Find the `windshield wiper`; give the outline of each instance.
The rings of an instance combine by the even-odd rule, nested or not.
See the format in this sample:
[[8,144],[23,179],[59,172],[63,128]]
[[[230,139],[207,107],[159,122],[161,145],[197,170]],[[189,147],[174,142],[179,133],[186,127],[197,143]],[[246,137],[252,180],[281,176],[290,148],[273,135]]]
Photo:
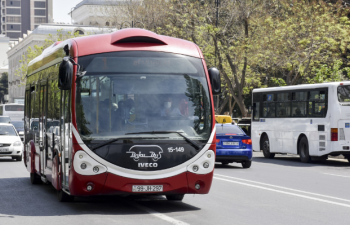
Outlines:
[[[101,144],[96,146],[92,148],[92,152],[93,151],[99,148],[112,143],[122,139],[126,139],[128,137],[121,137],[117,138],[111,139],[105,142],[101,143]],[[134,137],[131,139],[144,139],[147,137]],[[133,134],[131,133],[127,133],[124,135]],[[147,139],[149,138],[148,136]]]
[[124,135],[137,134],[166,134],[175,133],[182,137],[189,143],[193,145],[196,149],[197,150],[201,149],[201,146],[200,146],[196,143],[182,134],[184,132],[172,131],[151,131],[147,132],[141,132],[131,133],[127,133]]

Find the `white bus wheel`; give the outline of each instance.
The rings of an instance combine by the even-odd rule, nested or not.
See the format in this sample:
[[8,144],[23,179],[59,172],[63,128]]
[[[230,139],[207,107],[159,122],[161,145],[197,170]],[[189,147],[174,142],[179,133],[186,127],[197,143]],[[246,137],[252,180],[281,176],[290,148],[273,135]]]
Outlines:
[[311,156],[309,154],[308,140],[307,139],[304,135],[300,140],[299,142],[299,146],[300,158],[301,162],[307,163],[311,162]]
[[269,139],[267,135],[264,135],[262,139],[261,145],[263,152],[264,157],[267,158],[271,159],[274,158],[275,154],[276,153],[271,153],[270,150],[270,146]]

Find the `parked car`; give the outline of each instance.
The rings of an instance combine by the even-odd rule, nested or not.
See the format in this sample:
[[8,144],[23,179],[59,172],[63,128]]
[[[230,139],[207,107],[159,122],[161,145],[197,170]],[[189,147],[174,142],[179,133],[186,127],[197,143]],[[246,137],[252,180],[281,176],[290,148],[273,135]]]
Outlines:
[[0,123],[0,157],[4,157],[9,156],[13,158],[11,159],[16,159],[16,161],[22,161],[23,148],[23,144],[14,126],[11,124],[2,123],[1,125]]
[[216,162],[220,162],[224,165],[235,162],[241,163],[243,168],[250,168],[252,163],[252,142],[250,138],[241,128],[236,125],[228,124],[216,124]]
[[22,141],[24,141],[24,121],[11,121],[11,124],[13,124]]
[[0,116],[0,123],[11,123],[11,120],[9,116]]

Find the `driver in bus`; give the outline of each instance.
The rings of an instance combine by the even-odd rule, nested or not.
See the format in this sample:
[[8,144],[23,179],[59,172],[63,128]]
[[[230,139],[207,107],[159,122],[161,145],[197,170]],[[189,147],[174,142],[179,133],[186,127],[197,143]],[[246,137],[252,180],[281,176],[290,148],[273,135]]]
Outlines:
[[162,107],[160,113],[162,117],[168,116],[173,117],[178,117],[183,116],[179,108],[181,102],[176,100],[174,102],[173,99],[170,97],[168,97],[164,102]]

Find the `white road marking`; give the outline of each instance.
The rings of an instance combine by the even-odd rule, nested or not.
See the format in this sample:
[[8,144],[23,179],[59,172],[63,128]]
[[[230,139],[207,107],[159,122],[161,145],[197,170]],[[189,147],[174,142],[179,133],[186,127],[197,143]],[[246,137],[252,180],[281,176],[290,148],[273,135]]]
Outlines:
[[350,176],[339,175],[335,174],[325,173],[322,174],[328,175],[337,176],[341,177],[350,178]]
[[326,200],[318,198],[308,196],[299,194],[292,193],[290,192],[282,191],[274,189],[261,186],[245,183],[237,181],[230,180],[222,178],[214,177],[214,179],[222,180],[225,181],[233,183],[239,184],[256,188],[258,188],[283,194],[295,196],[308,199],[317,201],[327,203],[336,205],[345,207],[350,208],[350,205],[348,204],[340,203]]
[[[341,201],[350,202],[350,200],[346,199],[339,198],[331,196],[324,195],[310,192],[304,191],[299,190],[285,187],[274,185],[258,182],[244,179],[233,177],[217,174],[216,173],[214,177],[214,178],[219,179],[224,179],[215,177],[216,176],[220,176],[232,179],[240,180],[242,181],[254,183],[267,186],[273,187],[286,190],[312,195],[321,197],[328,198]],[[246,184],[236,181],[233,182],[237,182],[241,184]],[[266,188],[261,186],[256,186],[257,187],[259,187]],[[290,193],[291,194],[293,195],[295,193]],[[251,184],[247,184],[248,186]],[[270,190],[274,190],[276,189],[272,189]],[[277,192],[280,190],[276,190]],[[309,198],[314,198],[312,197],[311,197]],[[323,201],[328,201],[326,200],[325,200]],[[285,192],[288,193],[290,192]],[[254,184],[253,186],[255,186]],[[298,195],[297,193],[296,195]],[[306,197],[308,197],[307,195]],[[341,202],[340,204],[342,204]]]
[[146,212],[158,218],[168,222],[175,225],[189,225],[189,224],[175,219],[163,214],[156,211],[147,207],[145,207],[133,202],[126,202],[129,204]]

